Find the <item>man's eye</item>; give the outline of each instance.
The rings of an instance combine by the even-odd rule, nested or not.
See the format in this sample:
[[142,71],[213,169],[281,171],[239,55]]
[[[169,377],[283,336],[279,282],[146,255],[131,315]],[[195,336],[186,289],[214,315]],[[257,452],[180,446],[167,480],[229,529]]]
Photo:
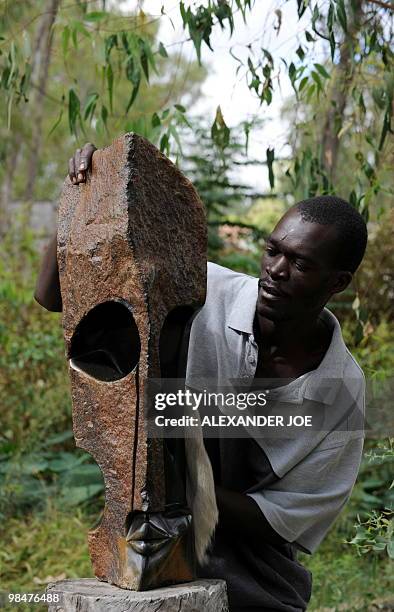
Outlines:
[[277,253],[276,249],[275,249],[272,247],[266,247],[266,254],[268,254],[270,256],[275,256]]
[[308,267],[304,264],[301,262],[297,262],[296,260],[295,265],[295,267],[300,271],[306,272],[308,269]]

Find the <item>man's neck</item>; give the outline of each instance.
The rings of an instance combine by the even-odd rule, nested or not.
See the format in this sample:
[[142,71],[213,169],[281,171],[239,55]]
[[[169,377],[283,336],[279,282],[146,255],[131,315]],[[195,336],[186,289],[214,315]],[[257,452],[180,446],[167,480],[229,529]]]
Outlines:
[[301,347],[306,349],[317,348],[320,344],[319,339],[322,338],[322,310],[311,315],[307,318],[277,321],[270,320],[256,313],[255,328],[258,343],[266,349],[274,348],[278,352],[290,353],[294,352],[298,353]]

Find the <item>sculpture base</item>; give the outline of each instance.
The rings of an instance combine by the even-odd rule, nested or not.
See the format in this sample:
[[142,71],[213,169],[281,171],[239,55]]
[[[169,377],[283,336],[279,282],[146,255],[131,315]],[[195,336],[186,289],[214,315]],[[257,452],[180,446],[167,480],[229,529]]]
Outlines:
[[122,612],[154,612],[160,608],[160,612],[172,612],[179,610],[186,612],[229,612],[225,580],[201,580],[173,586],[148,591],[138,592],[126,590],[91,578],[85,579],[65,580],[49,584],[46,590],[47,595],[58,595],[58,602],[47,603],[49,612]]

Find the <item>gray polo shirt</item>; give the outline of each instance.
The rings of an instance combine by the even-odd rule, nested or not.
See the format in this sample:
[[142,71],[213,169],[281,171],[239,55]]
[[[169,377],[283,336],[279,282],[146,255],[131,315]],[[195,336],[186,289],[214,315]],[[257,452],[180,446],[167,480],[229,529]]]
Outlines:
[[[331,312],[325,308],[323,315],[325,321],[332,331],[332,339],[326,354],[318,368],[294,380],[288,384],[270,391],[269,406],[284,405],[300,414],[313,414],[321,424],[312,431],[302,428],[294,435],[262,434],[256,429],[248,428],[248,434],[254,438],[269,460],[278,480],[267,488],[256,488],[247,492],[256,502],[274,530],[289,542],[293,542],[306,551],[313,552],[321,542],[329,528],[348,500],[357,476],[362,454],[364,432],[362,424],[364,412],[365,380],[362,371],[344,344],[339,323]],[[201,388],[202,381],[216,379],[218,387],[228,387],[235,378],[252,383],[257,368],[258,347],[253,335],[253,326],[258,290],[258,279],[209,263],[206,302],[192,323],[189,347],[186,380],[188,387]],[[259,469],[259,458],[257,452],[254,461],[257,482]]]

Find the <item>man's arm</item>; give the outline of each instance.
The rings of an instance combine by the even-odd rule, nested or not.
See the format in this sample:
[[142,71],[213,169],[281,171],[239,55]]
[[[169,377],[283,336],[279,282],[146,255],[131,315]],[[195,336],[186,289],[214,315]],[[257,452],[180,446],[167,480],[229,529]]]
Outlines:
[[252,539],[255,541],[265,541],[273,545],[282,545],[288,543],[271,526],[260,509],[257,503],[249,496],[220,487],[215,487],[216,497],[219,513],[219,525],[231,532],[239,538]]
[[42,261],[36,286],[34,297],[38,303],[49,311],[62,312],[62,301],[60,289],[59,275],[57,259],[57,234],[55,234],[48,246]]
[[[54,235],[48,246],[42,261],[38,279],[34,296],[37,302],[49,311],[62,312],[62,305],[57,258],[57,234]],[[74,155],[69,161],[69,176],[70,180],[74,185],[86,182],[86,176],[91,168],[93,154],[98,149],[91,143],[86,143],[82,149],[77,149]]]

